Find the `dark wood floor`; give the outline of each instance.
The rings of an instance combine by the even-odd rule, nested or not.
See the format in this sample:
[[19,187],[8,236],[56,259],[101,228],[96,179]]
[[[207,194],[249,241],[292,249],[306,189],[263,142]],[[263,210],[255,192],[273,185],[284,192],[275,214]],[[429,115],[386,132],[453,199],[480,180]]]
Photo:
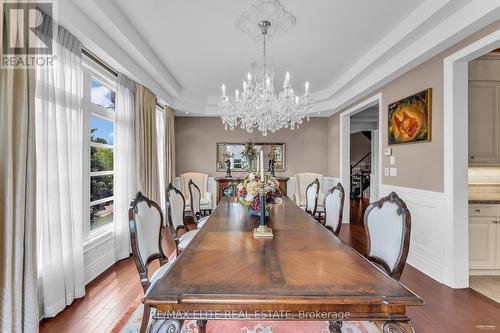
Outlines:
[[[437,282],[407,264],[400,281],[425,300],[426,304],[422,307],[409,309],[409,315],[415,328],[418,333],[453,333],[486,332],[500,332],[500,304],[495,302],[471,289],[451,289]],[[40,332],[110,332],[115,325],[132,306],[137,303],[143,294],[134,262],[131,258],[118,262],[99,277],[88,285],[86,289],[86,296],[75,301],[56,317],[42,320],[40,327]],[[368,202],[354,202],[351,208],[351,224],[342,226],[340,238],[359,252],[364,254],[366,247],[366,239],[361,217]],[[168,249],[173,249],[173,244],[165,242],[164,247]]]

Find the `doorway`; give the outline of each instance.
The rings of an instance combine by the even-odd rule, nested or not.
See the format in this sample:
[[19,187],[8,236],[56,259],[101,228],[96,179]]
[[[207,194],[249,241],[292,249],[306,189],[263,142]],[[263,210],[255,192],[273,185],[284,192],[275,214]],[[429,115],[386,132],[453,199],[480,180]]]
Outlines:
[[468,169],[469,163],[468,135],[469,125],[469,97],[468,66],[469,62],[500,47],[500,30],[497,30],[451,55],[444,59],[444,161],[445,177],[444,190],[446,205],[444,237],[445,251],[444,283],[453,288],[464,288],[469,287],[469,246],[462,246],[469,243]]
[[470,288],[500,303],[500,227],[498,223],[500,212],[500,48],[468,62],[468,69],[469,74],[468,81],[469,95],[468,120],[468,134],[469,138],[468,155],[469,159],[468,168],[468,189],[469,211],[468,215],[469,243],[469,282]]
[[379,114],[378,105],[374,105],[350,117],[350,195],[350,223],[355,224],[363,224],[363,219],[364,213],[370,201],[375,201],[378,193],[376,183],[376,169],[377,165],[376,160],[376,139],[378,135],[378,116]]
[[381,94],[378,94],[340,114],[340,119],[341,181],[345,191],[344,213],[343,223],[362,224],[364,212],[369,203],[378,200],[380,183],[380,134],[379,127],[381,114],[380,112]]

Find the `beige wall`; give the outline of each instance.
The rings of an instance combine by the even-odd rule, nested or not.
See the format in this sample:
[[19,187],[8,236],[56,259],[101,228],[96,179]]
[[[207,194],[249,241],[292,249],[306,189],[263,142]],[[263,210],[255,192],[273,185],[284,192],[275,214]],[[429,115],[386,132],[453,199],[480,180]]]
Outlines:
[[[432,191],[443,192],[444,188],[444,165],[443,154],[444,150],[443,131],[443,59],[453,53],[467,45],[500,28],[500,20],[499,20],[448,49],[387,84],[373,94],[382,92],[382,119],[381,130],[383,135],[381,144],[383,148],[389,147],[387,143],[387,112],[388,104],[428,88],[433,88],[432,100],[432,141],[427,143],[417,143],[391,146],[396,161],[397,177],[382,176],[382,184],[420,189]],[[329,173],[335,172],[339,167],[333,161],[340,158],[337,148],[330,147],[329,166]],[[329,128],[339,127],[339,115],[334,115],[329,120]],[[383,156],[382,170],[386,167],[391,167],[389,163],[389,157]],[[346,110],[353,105],[358,104],[361,100],[349,106]]]
[[194,171],[206,173],[210,176],[226,174],[222,172],[216,172],[216,142],[242,142],[250,139],[255,142],[286,142],[286,172],[277,174],[289,176],[299,172],[309,171],[328,175],[328,118],[311,118],[309,123],[302,125],[299,130],[292,131],[285,128],[273,134],[269,134],[265,137],[257,132],[251,133],[238,129],[233,131],[225,130],[220,118],[212,117],[176,117],[175,123],[176,145],[176,173],[178,177],[181,173]]
[[336,113],[328,119],[328,173],[330,176],[340,178],[340,113]]

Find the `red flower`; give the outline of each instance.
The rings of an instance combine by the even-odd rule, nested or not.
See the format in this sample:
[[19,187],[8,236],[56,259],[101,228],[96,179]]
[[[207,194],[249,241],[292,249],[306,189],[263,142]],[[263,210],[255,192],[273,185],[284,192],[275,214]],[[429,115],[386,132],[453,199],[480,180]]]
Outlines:
[[260,210],[260,201],[258,197],[257,199],[253,200],[251,204],[251,207],[253,211],[256,211]]
[[240,197],[242,197],[246,196],[247,192],[245,188],[243,188],[238,192],[240,193],[238,193]]

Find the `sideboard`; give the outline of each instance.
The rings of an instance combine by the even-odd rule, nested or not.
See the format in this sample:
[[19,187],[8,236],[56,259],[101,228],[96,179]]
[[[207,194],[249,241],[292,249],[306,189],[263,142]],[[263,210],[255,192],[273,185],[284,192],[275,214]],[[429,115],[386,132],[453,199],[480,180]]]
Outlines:
[[[216,202],[220,201],[222,197],[227,196],[236,196],[236,187],[243,179],[243,177],[214,177],[216,184],[216,196],[217,200]],[[280,186],[280,190],[283,196],[287,196],[287,183],[290,177],[275,177],[278,181]]]

